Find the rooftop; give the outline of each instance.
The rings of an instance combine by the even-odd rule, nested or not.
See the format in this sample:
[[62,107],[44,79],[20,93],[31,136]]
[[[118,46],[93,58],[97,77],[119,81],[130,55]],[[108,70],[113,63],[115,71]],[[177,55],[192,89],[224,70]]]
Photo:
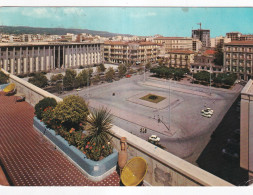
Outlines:
[[61,153],[45,138],[33,128],[33,124],[34,108],[26,102],[16,102],[13,96],[3,96],[0,91],[0,141],[0,157],[1,165],[6,171],[9,182],[15,186],[120,186],[120,180],[116,171],[105,179],[99,182],[94,182],[89,180]]
[[147,41],[148,42],[142,41],[105,41],[104,44],[107,45],[127,45],[132,44],[147,45],[157,45],[156,43]]
[[189,37],[156,37],[158,38],[154,38],[154,40],[173,40],[178,39],[182,40],[193,39]]
[[234,41],[227,43],[223,44],[226,45],[253,45],[253,41],[249,40],[251,41]]
[[98,44],[102,42],[57,42],[53,41],[55,42],[16,42],[0,43],[0,47],[15,46],[36,46],[53,45],[75,45],[92,44]]
[[204,53],[204,55],[214,55],[215,54],[215,50],[206,50]]

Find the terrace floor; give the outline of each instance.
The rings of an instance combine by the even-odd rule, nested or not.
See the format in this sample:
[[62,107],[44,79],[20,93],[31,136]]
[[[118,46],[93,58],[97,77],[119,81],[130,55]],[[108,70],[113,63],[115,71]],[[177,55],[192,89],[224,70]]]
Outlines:
[[10,185],[17,186],[120,186],[120,181],[119,176],[116,171],[105,179],[99,182],[94,182],[87,179],[73,164],[48,141],[33,128],[33,124],[34,108],[26,102],[15,102],[14,96],[4,96],[0,91],[0,165],[3,169],[9,181]]

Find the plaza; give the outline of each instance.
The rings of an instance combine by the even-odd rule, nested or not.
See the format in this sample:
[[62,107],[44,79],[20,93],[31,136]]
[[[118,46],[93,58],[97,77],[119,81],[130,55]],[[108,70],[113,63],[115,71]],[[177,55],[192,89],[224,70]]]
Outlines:
[[[210,139],[210,136],[216,128],[240,92],[240,87],[238,86],[228,90],[223,89],[211,88],[204,86],[180,83],[180,82],[158,79],[151,77],[144,79],[144,75],[135,75],[130,78],[124,78],[118,81],[111,83],[105,83],[101,85],[85,88],[78,92],[73,91],[63,95],[75,94],[79,95],[89,102],[89,106],[92,108],[107,107],[114,116],[114,124],[143,139],[147,140],[150,135],[154,134],[158,135],[161,139],[160,143],[166,148],[165,150],[192,163],[193,164]],[[158,103],[154,103],[140,99],[147,94],[152,94],[164,97],[166,98]],[[214,110],[214,115],[210,118],[206,118],[201,115],[201,110],[208,106]],[[139,131],[143,127],[149,130],[144,134]]]

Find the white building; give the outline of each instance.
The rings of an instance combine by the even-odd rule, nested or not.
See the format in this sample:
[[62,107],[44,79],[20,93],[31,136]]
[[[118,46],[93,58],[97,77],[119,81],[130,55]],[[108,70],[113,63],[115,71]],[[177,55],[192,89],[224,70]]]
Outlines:
[[103,54],[103,50],[104,44],[95,42],[91,43],[63,43],[57,42],[53,43],[49,42],[39,42],[37,43],[31,42],[29,43],[0,43],[0,67],[11,73],[16,75],[30,73],[32,72],[49,71],[56,68],[66,68],[84,66],[102,63],[104,58]]

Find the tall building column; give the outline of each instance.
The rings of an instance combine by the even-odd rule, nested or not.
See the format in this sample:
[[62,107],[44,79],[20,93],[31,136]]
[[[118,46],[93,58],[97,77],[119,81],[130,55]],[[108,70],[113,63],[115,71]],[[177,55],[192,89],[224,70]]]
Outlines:
[[37,53],[37,57],[35,57],[34,61],[35,59],[35,71],[38,72],[39,72],[39,53],[40,49],[38,46]]
[[24,66],[21,64],[23,64],[22,59],[22,47],[20,47],[19,50],[19,56],[17,68],[17,74],[21,74],[19,73],[23,72],[23,67],[20,66]]
[[9,68],[8,61],[8,47],[6,47],[6,50],[4,64],[4,68],[8,73],[9,71],[8,66]]
[[53,46],[53,69],[57,68],[56,67],[55,62],[55,46]]
[[12,52],[12,57],[10,59],[10,68],[11,68],[10,72],[11,74],[15,74],[15,64],[14,66],[15,60],[15,47],[13,47]]

